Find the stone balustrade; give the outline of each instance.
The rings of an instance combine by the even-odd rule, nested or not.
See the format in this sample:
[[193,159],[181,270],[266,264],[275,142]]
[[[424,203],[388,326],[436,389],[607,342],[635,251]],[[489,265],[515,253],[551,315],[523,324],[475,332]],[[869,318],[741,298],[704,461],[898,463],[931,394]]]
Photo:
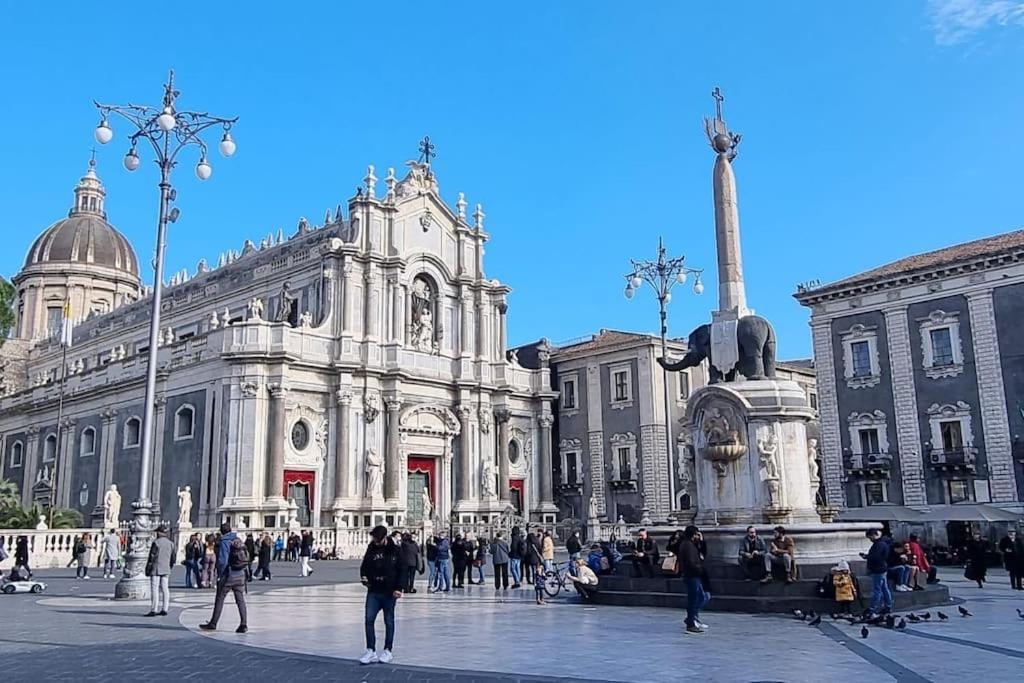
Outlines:
[[[29,560],[31,569],[66,567],[72,558],[72,551],[75,539],[88,532],[91,536],[95,547],[103,535],[103,529],[82,528],[78,529],[25,530],[13,529],[0,529],[0,543],[8,557],[0,565],[0,570],[8,570],[13,566],[17,537],[28,536]],[[91,565],[96,566],[101,560],[98,547],[93,550]],[[123,539],[127,534],[127,523],[121,525],[121,532]]]

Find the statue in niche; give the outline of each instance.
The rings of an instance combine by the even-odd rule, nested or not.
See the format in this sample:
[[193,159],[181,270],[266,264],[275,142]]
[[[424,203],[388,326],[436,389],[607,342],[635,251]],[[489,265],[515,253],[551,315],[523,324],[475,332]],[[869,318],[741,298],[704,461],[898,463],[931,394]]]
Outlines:
[[411,343],[414,349],[424,352],[431,353],[437,350],[437,342],[435,336],[435,326],[433,309],[435,304],[435,295],[429,283],[424,278],[416,278],[413,283],[412,292],[412,330]]
[[117,528],[119,524],[121,504],[121,497],[115,484],[111,484],[103,499],[104,517],[104,527],[108,529]]
[[278,305],[275,322],[284,322],[295,328],[297,322],[297,297],[290,291],[290,282],[286,281],[283,284]]
[[366,474],[366,497],[379,498],[383,496],[383,479],[384,461],[374,448],[367,449],[365,470]]
[[494,467],[488,458],[484,463],[483,467],[482,486],[482,496],[487,499],[492,499],[496,497],[496,487]]
[[764,437],[758,439],[758,449],[760,457],[760,465],[762,473],[762,479],[767,481],[778,480],[779,476],[779,472],[777,455],[778,445],[778,439],[773,429],[769,428]]
[[190,486],[186,485],[183,490],[180,486],[177,491],[179,509],[178,520],[178,525],[190,525],[192,502],[191,491]]
[[815,483],[820,482],[820,473],[817,459],[818,453],[817,445],[818,441],[814,438],[810,438],[807,443],[808,453],[808,463],[810,476],[810,480]]
[[428,487],[424,487],[422,491],[422,518],[424,522],[432,519],[433,507]]

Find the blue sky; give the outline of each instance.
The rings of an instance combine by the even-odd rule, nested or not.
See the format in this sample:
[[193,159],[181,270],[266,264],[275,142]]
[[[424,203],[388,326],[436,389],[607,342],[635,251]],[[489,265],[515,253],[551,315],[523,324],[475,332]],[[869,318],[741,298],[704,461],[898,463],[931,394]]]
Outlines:
[[[176,175],[182,218],[172,229],[168,251],[170,273],[282,228],[292,232],[301,215],[318,222],[326,209],[350,198],[371,162],[381,171],[414,156],[418,138],[428,133],[437,145],[436,169],[444,197],[452,204],[458,191],[484,206],[491,238],[486,261],[487,274],[511,284],[510,342],[519,343],[545,336],[558,341],[610,328],[656,331],[656,301],[648,291],[627,302],[621,294],[629,257],[653,257],[659,234],[693,266],[709,269],[704,296],[677,293],[670,307],[670,332],[680,336],[707,319],[717,300],[710,176],[713,157],[700,130],[714,84],[724,88],[727,121],[744,136],[736,164],[749,303],[776,324],[782,357],[809,356],[808,314],[791,297],[799,281],[839,278],[905,255],[1021,227],[1022,209],[1024,2],[983,0],[823,3],[414,2],[206,5],[189,18],[167,5],[109,2],[94,6],[47,8],[0,0],[4,23],[0,45],[0,131],[1,274],[16,273],[34,236],[69,209],[72,187],[86,167],[96,116],[90,100],[157,102],[168,67],[176,68],[182,107],[240,116],[235,158],[214,160],[214,178],[202,184],[191,173],[192,158]],[[129,175],[119,164],[125,147],[120,138],[99,151],[99,171],[108,189],[108,217],[132,240],[144,263],[151,258],[157,199],[155,167]]]

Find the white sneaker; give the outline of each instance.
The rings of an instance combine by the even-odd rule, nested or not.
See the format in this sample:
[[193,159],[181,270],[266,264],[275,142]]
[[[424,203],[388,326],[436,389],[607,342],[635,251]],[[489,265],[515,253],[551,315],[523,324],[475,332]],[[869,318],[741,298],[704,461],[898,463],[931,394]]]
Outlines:
[[695,623],[698,628],[702,630],[708,630],[709,626],[706,624],[698,620],[695,620]]
[[364,665],[366,665],[374,663],[378,663],[380,661],[375,651],[368,648],[360,658],[359,662]]
[[393,658],[392,652],[386,648],[379,654],[378,658],[379,662],[387,664],[392,662]]

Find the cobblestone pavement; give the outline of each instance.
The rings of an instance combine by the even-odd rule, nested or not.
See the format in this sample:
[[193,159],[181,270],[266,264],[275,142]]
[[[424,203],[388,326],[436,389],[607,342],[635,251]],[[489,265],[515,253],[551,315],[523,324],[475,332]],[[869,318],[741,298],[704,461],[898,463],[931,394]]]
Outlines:
[[1024,608],[1024,595],[1010,590],[1004,572],[993,571],[987,588],[979,590],[953,569],[939,574],[974,616],[961,618],[955,606],[944,610],[951,619],[939,622],[935,608],[930,621],[912,625],[903,633],[872,628],[868,639],[860,639],[859,629],[827,618],[817,629],[787,617],[767,615],[706,614],[711,630],[704,636],[683,636],[679,611],[639,608],[589,607],[559,597],[546,608],[532,605],[530,592],[504,595],[485,585],[458,594],[405,596],[400,603],[395,665],[360,666],[352,659],[362,652],[362,595],[355,562],[316,562],[313,577],[299,579],[296,565],[277,563],[274,582],[250,585],[250,634],[234,635],[236,613],[230,598],[219,631],[211,636],[194,630],[208,616],[212,593],[174,588],[171,614],[164,618],[144,619],[148,604],[111,601],[113,581],[74,581],[72,569],[38,572],[49,585],[45,595],[0,596],[0,672],[3,681],[76,680],[249,680],[258,675],[276,680],[459,681],[565,680],[673,681],[691,678],[715,681],[909,681],[1016,680],[1024,662],[1024,624],[1013,608]]

